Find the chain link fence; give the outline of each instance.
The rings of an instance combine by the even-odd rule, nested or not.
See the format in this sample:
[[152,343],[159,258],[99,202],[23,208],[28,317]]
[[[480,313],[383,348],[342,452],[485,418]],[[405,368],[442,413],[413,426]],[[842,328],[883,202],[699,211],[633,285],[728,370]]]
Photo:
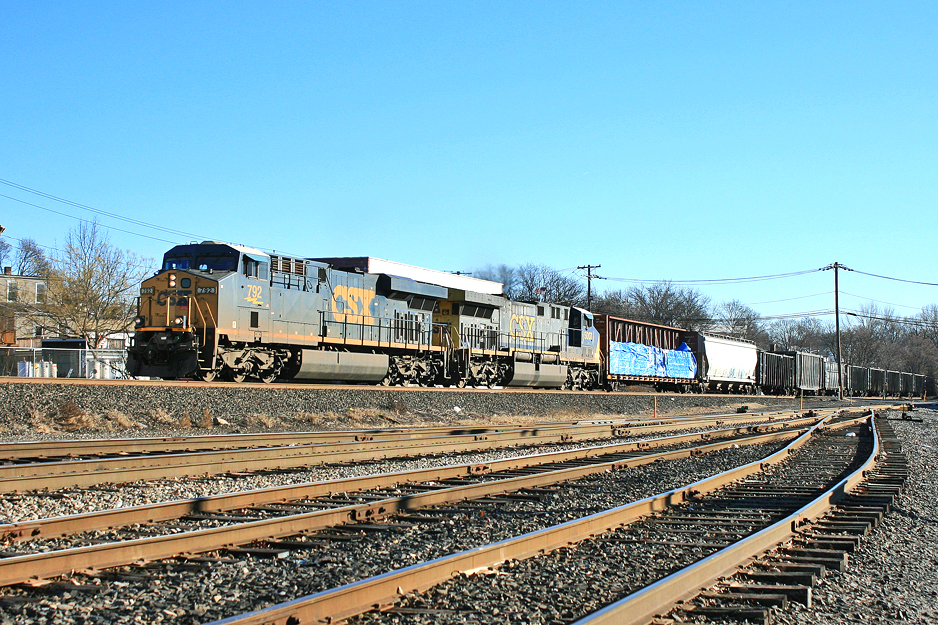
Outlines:
[[122,350],[98,350],[94,352],[84,349],[38,348],[10,347],[0,349],[0,376],[29,377],[88,378],[99,379],[119,379],[127,377],[125,366],[126,352]]

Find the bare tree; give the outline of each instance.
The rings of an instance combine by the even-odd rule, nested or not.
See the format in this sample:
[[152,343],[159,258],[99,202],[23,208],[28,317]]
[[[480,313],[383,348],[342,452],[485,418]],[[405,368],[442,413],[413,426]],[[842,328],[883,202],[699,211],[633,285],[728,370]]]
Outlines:
[[712,326],[709,298],[698,291],[690,288],[676,288],[669,280],[646,286],[632,287],[626,293],[636,320],[696,330],[709,330]]
[[626,291],[617,288],[617,290],[607,291],[594,297],[592,307],[594,312],[629,319],[636,317],[637,313],[634,309]]
[[834,352],[830,349],[832,331],[814,316],[797,320],[791,319],[780,319],[771,324],[768,328],[768,335],[771,343],[781,349],[807,351],[826,355]]
[[915,333],[929,341],[938,349],[938,305],[933,304],[929,304],[922,309],[917,318],[916,328]]
[[15,255],[14,266],[14,273],[18,275],[29,276],[42,276],[48,271],[50,262],[42,248],[31,238],[22,239]]
[[7,260],[11,255],[11,251],[12,247],[8,242],[1,238],[0,239],[0,267],[6,266]]
[[544,265],[526,264],[517,269],[517,284],[514,294],[514,299],[525,301],[541,301],[574,306],[582,306],[585,301],[586,288],[582,281]]
[[750,307],[735,299],[730,301],[724,302],[717,306],[714,312],[714,320],[720,331],[732,336],[750,340],[756,343],[761,347],[766,348],[770,342],[768,334],[763,325],[761,315]]
[[110,243],[109,238],[96,222],[82,222],[76,229],[68,233],[62,252],[53,257],[42,275],[46,284],[46,305],[32,309],[31,315],[37,323],[64,334],[85,339],[88,348],[93,351],[99,348],[107,337],[127,330],[135,313],[133,304],[139,283],[146,273],[150,262],[130,252],[121,250]]
[[481,269],[475,270],[472,275],[478,278],[498,282],[503,285],[503,294],[510,299],[515,299],[515,292],[517,289],[517,271],[513,268],[502,264],[497,266],[489,265]]

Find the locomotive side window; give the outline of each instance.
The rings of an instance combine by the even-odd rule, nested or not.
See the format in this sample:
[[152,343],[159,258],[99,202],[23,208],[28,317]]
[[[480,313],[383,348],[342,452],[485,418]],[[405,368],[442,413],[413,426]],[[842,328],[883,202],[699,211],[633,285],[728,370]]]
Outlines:
[[581,347],[582,343],[581,314],[579,310],[575,309],[571,309],[570,311],[568,335],[568,343],[570,347]]
[[259,328],[259,313],[256,311],[252,311],[250,315],[250,327],[255,328]]
[[257,277],[258,273],[258,267],[259,263],[253,259],[247,256],[244,256],[242,262],[242,272],[244,276],[251,277]]

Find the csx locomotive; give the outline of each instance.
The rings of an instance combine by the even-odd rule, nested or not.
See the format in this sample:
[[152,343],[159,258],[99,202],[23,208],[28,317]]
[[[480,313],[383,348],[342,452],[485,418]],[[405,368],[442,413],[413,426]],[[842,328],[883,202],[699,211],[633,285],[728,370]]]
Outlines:
[[269,254],[242,246],[210,241],[176,246],[165,253],[161,270],[141,284],[134,336],[128,351],[127,370],[130,375],[169,379],[196,376],[209,382],[219,376],[230,381],[293,379],[379,383],[385,385],[510,386],[593,388],[600,383],[599,335],[588,310],[552,304],[510,301],[498,292],[479,292],[445,285],[454,275],[419,269],[420,280],[390,272],[372,272],[351,262],[363,259],[331,259],[327,262]]

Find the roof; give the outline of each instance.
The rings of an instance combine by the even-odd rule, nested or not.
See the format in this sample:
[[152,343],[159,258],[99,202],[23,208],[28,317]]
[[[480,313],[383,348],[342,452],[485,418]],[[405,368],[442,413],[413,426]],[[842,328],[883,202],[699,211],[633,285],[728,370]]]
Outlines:
[[373,274],[384,274],[408,278],[420,282],[451,288],[494,295],[501,295],[503,290],[502,283],[475,278],[468,276],[414,266],[383,259],[371,257],[338,257],[336,258],[321,258],[309,259],[328,264],[339,270],[350,271],[356,271]]

